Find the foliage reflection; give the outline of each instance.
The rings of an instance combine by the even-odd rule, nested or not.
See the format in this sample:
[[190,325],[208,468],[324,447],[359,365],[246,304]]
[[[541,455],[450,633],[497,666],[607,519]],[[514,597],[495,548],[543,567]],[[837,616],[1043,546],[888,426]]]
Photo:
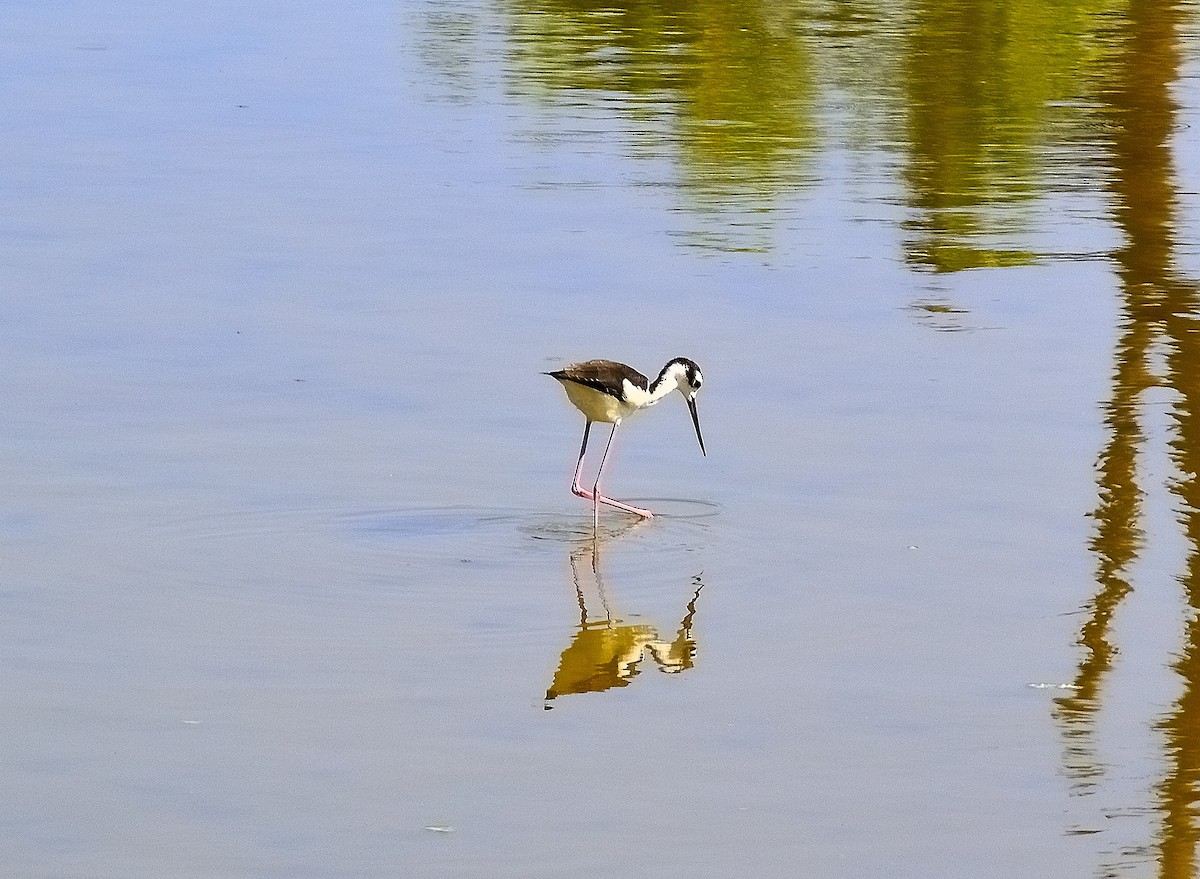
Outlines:
[[513,87],[549,101],[582,101],[616,106],[630,121],[635,151],[660,146],[678,157],[682,188],[699,204],[711,209],[735,205],[761,207],[800,181],[803,168],[801,158],[811,144],[813,86],[810,53],[789,27],[789,10],[762,0],[735,5],[709,0],[679,4],[637,0],[617,4],[578,0],[517,0],[509,3]]
[[1019,240],[1034,222],[1035,201],[1042,192],[1100,185],[1088,175],[1106,170],[1093,150],[1097,103],[1113,56],[1120,53],[1126,10],[1123,0],[1077,0],[1052,5],[1030,0],[914,0],[906,4],[758,0],[732,5],[711,0],[612,0],[508,0],[510,87],[519,94],[550,104],[605,108],[624,117],[631,152],[667,156],[677,164],[679,191],[697,211],[727,214],[724,246],[736,246],[735,230],[747,212],[769,225],[784,196],[810,184],[816,149],[824,139],[856,152],[896,156],[910,218],[906,257],[912,264],[939,271],[1030,262],[1036,254]]

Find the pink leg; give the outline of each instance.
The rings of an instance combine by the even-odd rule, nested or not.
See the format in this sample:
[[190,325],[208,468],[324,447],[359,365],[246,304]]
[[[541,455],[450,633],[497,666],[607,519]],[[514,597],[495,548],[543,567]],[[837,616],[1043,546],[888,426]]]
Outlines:
[[603,503],[646,518],[652,518],[652,513],[647,510],[634,507],[604,496],[600,494],[599,487],[602,472],[619,423],[614,423],[611,433],[600,463],[593,488],[594,520],[594,525],[598,525],[598,504]]
[[588,421],[585,425],[584,435],[580,453],[572,484],[571,490],[574,495],[593,501],[594,527],[598,527],[598,514],[599,504],[604,503],[646,518],[653,517],[650,511],[630,506],[603,496],[599,492],[599,480],[617,425],[614,426],[600,464],[592,491],[587,490],[579,485],[579,477],[581,472],[589,434],[592,421]]
[[574,475],[571,489],[572,493],[578,496],[592,499],[590,495],[583,489],[579,485],[579,479],[587,446],[590,429],[592,423],[590,420],[585,423],[585,429],[576,469]]
[[579,456],[573,479],[571,490],[575,495],[593,502],[594,528],[598,527],[598,510],[594,492],[590,492],[579,485],[579,478],[582,468],[592,422],[588,420],[585,424],[585,428]]

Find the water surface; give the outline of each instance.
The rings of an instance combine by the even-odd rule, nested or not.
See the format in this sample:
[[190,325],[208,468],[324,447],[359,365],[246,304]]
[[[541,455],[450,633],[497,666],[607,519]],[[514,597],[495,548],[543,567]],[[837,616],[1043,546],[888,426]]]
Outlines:
[[[0,176],[0,350],[4,355],[0,511],[0,867],[30,877],[897,875],[1195,876],[1196,870],[1198,536],[1195,326],[1200,268],[1200,36],[1195,3],[711,3],[408,0],[332,9],[319,4],[17,5],[0,14],[6,78]],[[704,459],[678,399],[623,426],[604,485],[664,514],[641,524],[611,512],[592,536],[590,508],[567,492],[583,421],[542,371],[594,356],[617,358],[649,373],[679,354],[703,366]]]

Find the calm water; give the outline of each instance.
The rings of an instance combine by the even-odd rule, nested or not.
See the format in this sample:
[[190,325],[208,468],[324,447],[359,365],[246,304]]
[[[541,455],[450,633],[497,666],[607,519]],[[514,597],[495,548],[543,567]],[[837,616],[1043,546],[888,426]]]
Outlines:
[[[580,0],[216,3],[176,10],[159,4],[10,3],[0,15],[0,161],[0,400],[0,873],[24,877],[219,877],[1198,876],[1200,823],[1200,10],[1194,2],[596,3]],[[671,398],[621,431],[605,485],[665,514],[642,524],[611,512],[593,540],[588,506],[567,491],[583,421],[542,371],[592,356],[616,357],[651,373],[676,354],[703,365],[704,459],[681,401]]]

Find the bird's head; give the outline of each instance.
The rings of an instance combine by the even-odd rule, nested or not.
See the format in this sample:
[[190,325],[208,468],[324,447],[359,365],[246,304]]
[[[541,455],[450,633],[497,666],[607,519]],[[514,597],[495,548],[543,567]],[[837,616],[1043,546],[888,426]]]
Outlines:
[[689,359],[680,357],[673,359],[664,367],[659,381],[674,385],[689,401],[694,399],[703,382],[703,376],[697,364]]
[[706,452],[699,423],[695,400],[703,381],[701,370],[695,362],[686,358],[679,357],[670,360],[664,368],[659,380],[670,383],[674,382],[676,388],[685,398],[687,402],[702,452],[706,456]]

